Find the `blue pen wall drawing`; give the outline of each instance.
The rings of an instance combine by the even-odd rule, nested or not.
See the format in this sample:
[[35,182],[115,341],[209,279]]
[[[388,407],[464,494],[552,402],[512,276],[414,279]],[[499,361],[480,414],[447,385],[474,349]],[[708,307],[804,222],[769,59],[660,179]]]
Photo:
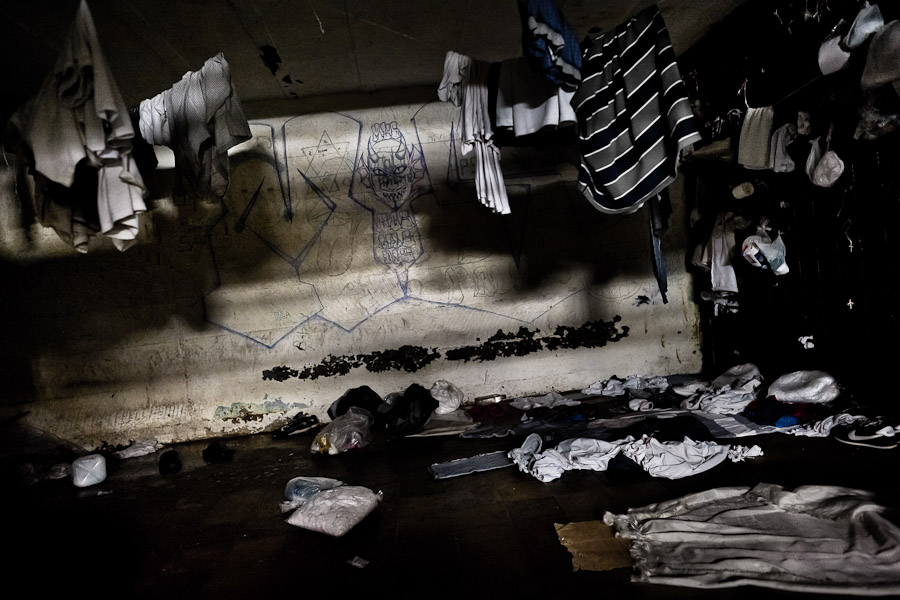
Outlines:
[[[699,369],[696,311],[689,301],[690,278],[675,260],[670,261],[669,304],[662,304],[651,267],[647,216],[604,216],[585,203],[574,184],[576,164],[566,143],[502,147],[501,158],[511,213],[492,214],[475,196],[476,156],[462,152],[458,111],[447,102],[431,102],[250,119],[252,138],[229,151],[230,184],[224,198],[216,201],[164,196],[156,198],[137,245],[126,253],[92,251],[78,262],[64,254],[22,275],[43,293],[23,302],[43,318],[21,336],[20,360],[32,365],[31,379],[22,385],[38,398],[29,418],[70,438],[135,439],[147,435],[168,440],[259,431],[298,408],[319,414],[348,388],[366,384],[382,394],[446,378],[472,397],[489,393],[520,394],[578,387],[627,369],[663,373]],[[30,251],[50,256],[64,252],[52,237],[37,231]],[[56,401],[69,407],[108,406],[83,421],[52,409]],[[4,250],[13,251],[27,242],[6,236]],[[61,308],[50,302],[62,294],[71,300]],[[672,221],[671,236],[683,235],[682,224]]]

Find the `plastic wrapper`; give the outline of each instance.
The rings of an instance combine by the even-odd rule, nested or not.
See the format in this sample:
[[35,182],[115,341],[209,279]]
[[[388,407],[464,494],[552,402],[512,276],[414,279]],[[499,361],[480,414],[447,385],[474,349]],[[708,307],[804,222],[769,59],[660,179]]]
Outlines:
[[287,522],[292,525],[338,537],[342,536],[355,526],[376,507],[383,495],[361,486],[342,485],[335,488],[319,491],[304,502],[288,517]]
[[352,406],[344,414],[336,418],[317,433],[311,445],[310,450],[312,454],[324,454],[335,455],[352,449],[366,446],[373,438],[371,430],[373,418],[370,412],[360,407]]
[[437,380],[430,389],[431,396],[438,401],[438,407],[433,411],[437,414],[447,414],[459,408],[463,400],[463,393],[460,389],[450,382],[445,380]]
[[343,485],[343,482],[332,478],[316,477],[295,477],[288,482],[285,487],[285,499],[281,504],[281,509],[283,513],[297,508],[315,495],[321,491],[335,488]]
[[767,396],[774,396],[776,400],[789,403],[828,403],[836,399],[840,395],[840,390],[834,377],[823,371],[813,370],[811,371],[796,371],[783,375],[772,382],[767,391]]

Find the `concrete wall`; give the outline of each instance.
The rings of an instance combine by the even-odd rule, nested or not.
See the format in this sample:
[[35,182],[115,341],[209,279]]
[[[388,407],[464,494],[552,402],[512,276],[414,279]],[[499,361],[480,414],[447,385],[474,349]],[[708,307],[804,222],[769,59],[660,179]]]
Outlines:
[[[11,284],[3,299],[7,316],[2,363],[8,390],[1,405],[6,416],[26,411],[29,424],[86,447],[149,439],[165,443],[271,429],[299,409],[324,417],[327,406],[349,388],[366,384],[383,396],[416,383],[429,387],[439,378],[453,382],[470,398],[492,393],[517,396],[580,388],[607,377],[698,372],[701,366],[697,313],[684,263],[685,230],[679,181],[671,187],[675,213],[664,241],[669,271],[668,303],[664,304],[652,271],[647,208],[627,217],[597,213],[574,187],[576,156],[571,146],[505,148],[501,157],[513,214],[495,216],[475,199],[473,160],[459,151],[455,106],[437,101],[363,109],[252,119],[253,139],[231,151],[232,180],[224,205],[159,194],[144,217],[140,244],[120,254],[103,238],[95,239],[87,255],[78,254],[44,227],[21,228],[11,169],[1,166],[0,248],[4,275]],[[160,181],[165,184],[173,166],[161,152]]]

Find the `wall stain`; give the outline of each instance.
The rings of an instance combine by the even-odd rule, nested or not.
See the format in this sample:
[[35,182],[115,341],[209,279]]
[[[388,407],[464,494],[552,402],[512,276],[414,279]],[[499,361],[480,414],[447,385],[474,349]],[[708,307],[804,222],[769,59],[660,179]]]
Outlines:
[[[445,358],[449,360],[484,361],[503,357],[522,356],[543,350],[549,350],[602,347],[608,343],[618,341],[628,336],[629,326],[619,325],[621,317],[616,315],[609,321],[597,321],[587,322],[578,327],[558,326],[552,335],[539,336],[540,329],[530,330],[523,326],[513,333],[499,330],[484,342],[447,350]],[[399,370],[414,372],[441,358],[441,352],[420,346],[404,345],[399,348],[357,355],[343,356],[328,355],[319,364],[306,366],[299,370],[283,365],[262,371],[263,380],[284,381],[293,377],[300,379],[314,379],[347,374],[351,369],[363,366],[369,371],[376,372]]]
[[537,328],[533,331],[521,326],[518,331],[506,333],[500,330],[481,344],[457,348],[447,351],[447,360],[462,360],[466,362],[473,360],[485,361],[507,356],[522,356],[542,350],[542,339],[535,336],[541,331]]
[[360,367],[363,363],[353,356],[339,357],[341,356],[327,355],[318,365],[308,366],[301,370],[296,376],[301,379],[316,379],[319,377],[328,377],[338,375],[345,375],[353,368]]
[[622,326],[619,332],[616,325],[622,318],[617,315],[610,322],[598,321],[588,322],[578,327],[558,326],[552,335],[537,337],[540,330],[531,331],[522,327],[514,334],[504,334],[500,331],[482,344],[454,349],[447,352],[447,360],[474,360],[484,361],[506,356],[522,356],[545,349],[553,351],[560,349],[589,348],[605,346],[609,342],[616,342],[627,336],[629,331],[628,326]]
[[630,328],[622,324],[617,330],[617,325],[621,320],[620,316],[616,315],[609,321],[596,321],[588,322],[579,327],[557,326],[553,337],[543,339],[549,350],[560,348],[572,349],[577,348],[589,348],[602,347],[611,342],[616,342],[628,336]]
[[298,377],[298,371],[283,365],[281,366],[277,366],[268,370],[264,370],[262,379],[267,380],[284,381],[292,377]]
[[260,56],[264,64],[271,72],[274,77],[282,61],[276,48],[268,45],[259,46],[259,50],[263,53]]
[[414,372],[426,366],[441,356],[435,349],[429,349],[419,346],[404,345],[397,349],[393,350],[377,351],[367,355],[358,355],[357,359],[362,359],[365,363],[367,370],[374,372],[378,372],[390,370],[404,370],[408,372]]
[[294,408],[306,408],[307,404],[292,402],[294,403],[284,403],[280,397],[270,399],[266,393],[262,402],[257,403],[251,402],[235,402],[228,406],[220,406],[216,408],[214,415],[215,419],[228,420],[235,424],[262,420],[264,414],[271,413],[282,413]]

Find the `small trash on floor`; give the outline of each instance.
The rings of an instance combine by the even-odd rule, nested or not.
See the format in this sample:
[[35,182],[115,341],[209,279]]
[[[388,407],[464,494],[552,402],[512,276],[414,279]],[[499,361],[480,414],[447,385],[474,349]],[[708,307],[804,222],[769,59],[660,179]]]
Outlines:
[[309,530],[327,534],[333,537],[340,537],[349,531],[374,510],[383,497],[381,492],[376,493],[367,487],[346,485],[341,481],[328,478],[298,477],[289,481],[285,490],[285,500],[281,505],[281,511],[294,510],[285,522]]
[[310,447],[310,452],[314,454],[325,454],[334,455],[365,446],[369,444],[373,438],[371,427],[373,423],[373,418],[369,410],[356,406],[350,406],[345,413],[337,417],[317,433]]
[[512,466],[514,462],[508,455],[508,451],[503,450],[494,452],[481,454],[471,457],[462,458],[440,463],[429,465],[428,470],[435,479],[443,479]]
[[573,571],[585,570],[596,571],[603,571],[632,566],[628,542],[616,537],[614,529],[600,520],[563,524],[554,524],[559,539],[572,556]]
[[173,449],[165,452],[160,456],[159,465],[159,472],[164,475],[179,472],[181,469],[182,465],[178,451]]
[[357,556],[352,559],[346,562],[351,565],[358,568],[363,568],[368,565],[369,561],[358,556]]
[[22,478],[26,485],[33,485],[43,481],[67,478],[71,476],[71,463],[60,463],[53,465],[46,471],[41,473],[34,463],[28,462],[20,465],[20,470]]
[[321,491],[334,488],[344,484],[339,480],[322,477],[308,477],[303,476],[293,478],[286,484],[284,493],[285,499],[281,504],[281,509],[283,513],[297,508],[316,494]]
[[143,440],[145,441],[135,442],[123,449],[113,453],[116,458],[123,459],[138,457],[157,452],[158,450],[162,448],[162,444],[155,440]]
[[437,414],[446,414],[455,411],[463,403],[464,395],[460,389],[451,382],[444,380],[437,380],[432,386],[430,390],[431,395],[438,403],[438,407],[433,411]]
[[73,484],[77,487],[88,487],[99,483],[105,480],[107,475],[105,458],[100,454],[91,454],[75,459],[72,464],[72,478]]
[[207,462],[216,463],[230,461],[234,454],[234,450],[232,448],[228,448],[225,444],[217,440],[215,440],[206,447],[202,453],[203,459]]

